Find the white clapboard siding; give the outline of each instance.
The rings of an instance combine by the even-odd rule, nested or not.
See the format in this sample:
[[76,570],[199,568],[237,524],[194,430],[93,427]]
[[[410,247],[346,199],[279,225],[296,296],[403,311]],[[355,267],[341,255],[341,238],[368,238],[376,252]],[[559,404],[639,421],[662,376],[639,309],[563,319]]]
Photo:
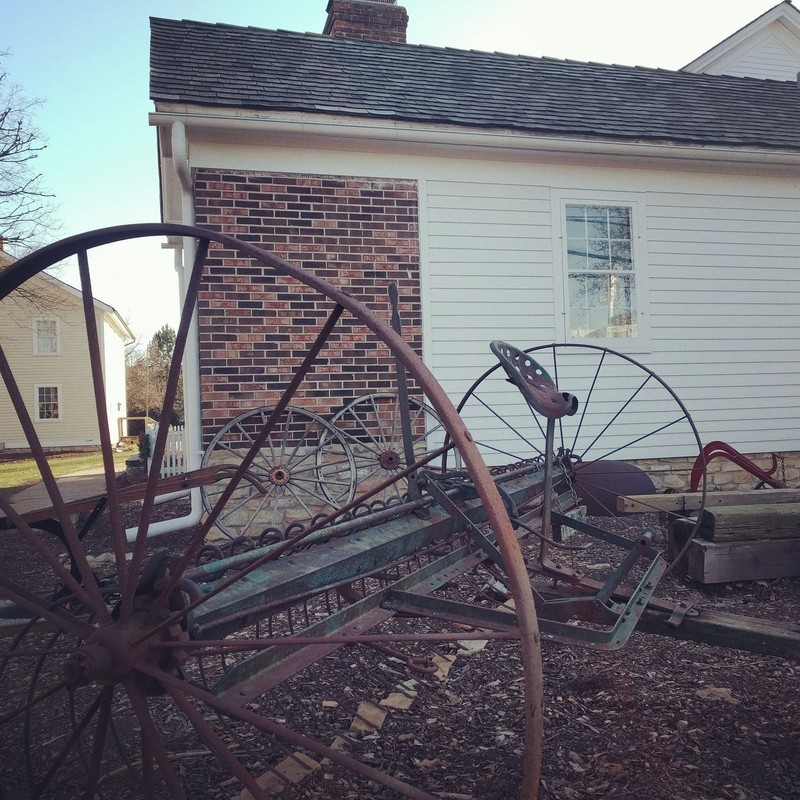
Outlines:
[[724,73],[729,75],[786,81],[794,80],[800,68],[800,56],[797,46],[793,47],[784,43],[775,35],[769,35],[725,67]]
[[[594,171],[585,188],[596,193],[614,186],[617,197],[638,192],[646,198],[646,218],[641,220],[648,258],[641,275],[649,290],[644,310],[650,327],[650,348],[633,356],[667,380],[695,418],[703,441],[722,439],[749,452],[800,449],[800,279],[800,210],[792,179],[741,177],[709,181],[701,174],[676,176],[608,170]],[[537,171],[520,168],[518,182],[431,180],[426,181],[425,346],[426,360],[456,403],[475,378],[495,363],[487,347],[492,339],[504,339],[522,348],[563,339],[557,301],[562,279],[554,246],[551,191],[534,180]],[[666,438],[648,442],[649,456],[686,454],[687,444]],[[479,436],[504,436],[476,412],[473,423]],[[640,429],[647,421],[633,418],[630,430]],[[563,373],[559,388],[571,390]],[[573,172],[569,185],[581,185]],[[554,187],[559,180],[549,171]],[[580,197],[580,188],[569,191]]]

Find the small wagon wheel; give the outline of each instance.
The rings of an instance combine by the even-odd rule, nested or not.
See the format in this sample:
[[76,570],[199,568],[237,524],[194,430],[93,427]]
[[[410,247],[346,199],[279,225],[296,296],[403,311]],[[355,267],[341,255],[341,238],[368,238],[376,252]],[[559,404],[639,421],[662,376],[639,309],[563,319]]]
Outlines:
[[[11,363],[0,349],[0,373],[36,461],[76,570],[74,574],[7,500],[0,499],[0,509],[16,528],[0,533],[5,544],[31,554],[24,574],[0,574],[0,599],[29,621],[3,628],[0,649],[0,710],[3,790],[15,797],[201,798],[209,786],[233,796],[273,797],[272,778],[291,796],[290,766],[326,763],[316,780],[330,780],[330,797],[368,790],[430,800],[450,777],[415,741],[424,735],[430,711],[411,715],[418,724],[413,738],[361,743],[353,733],[343,743],[324,739],[343,724],[325,703],[332,685],[341,687],[336,708],[354,698],[354,719],[374,718],[360,708],[357,691],[380,707],[376,693],[390,681],[403,683],[397,691],[411,698],[428,680],[430,642],[483,637],[518,640],[519,655],[504,666],[520,665],[508,686],[519,694],[520,739],[524,741],[520,795],[535,798],[540,774],[542,681],[538,627],[528,574],[502,499],[467,430],[439,386],[404,339],[351,296],[256,247],[208,230],[169,223],[103,229],[64,240],[22,259],[0,275],[0,300],[57,262],[76,255],[80,270],[84,325],[102,446],[111,564],[102,572],[88,556],[92,536],[79,537],[61,483],[55,477]],[[147,535],[153,517],[159,477],[154,469],[148,478],[134,540],[128,544],[115,473],[89,258],[90,252],[128,239],[183,237],[186,251],[194,254],[161,416],[168,419],[211,247],[251,260],[275,279],[306,287],[331,306],[330,314],[213,509],[176,553],[154,548]],[[417,530],[406,536],[406,521],[394,522],[409,544],[405,553],[377,549],[375,537],[390,535],[381,527],[360,535],[366,519],[342,518],[336,537],[325,536],[325,552],[304,548],[326,523],[320,520],[284,541],[195,566],[207,535],[345,314],[368,331],[404,366],[444,425],[479,498],[481,512],[498,545],[517,615],[490,614],[462,588],[459,600],[426,596],[453,591],[486,557],[462,534],[443,535],[449,519],[430,507],[438,528],[420,556]],[[444,628],[443,620],[463,618],[465,611],[483,614],[480,634]],[[162,426],[153,448],[153,462],[162,460],[168,427]],[[417,685],[404,680],[406,666],[419,676]],[[367,493],[347,505],[370,503]],[[428,695],[437,699],[436,686],[427,686]]]
[[[555,427],[555,460],[570,474],[575,490],[593,515],[609,517],[626,513],[661,514],[664,526],[679,520],[684,523],[683,537],[688,541],[696,534],[706,499],[706,479],[702,445],[696,425],[684,403],[662,377],[630,356],[604,347],[578,343],[538,345],[524,351],[546,372],[560,390],[577,398],[578,412],[559,418]],[[456,407],[475,439],[477,447],[488,464],[530,460],[544,463],[546,418],[531,408],[517,389],[508,380],[499,363],[477,378]],[[690,518],[682,508],[663,511],[663,505],[631,498],[650,493],[688,491],[694,465],[699,485]],[[673,562],[682,554],[674,551]]]
[[[347,443],[354,460],[356,484],[364,489],[386,482],[387,478],[395,474],[399,478],[376,494],[376,499],[385,502],[403,499],[407,489],[407,478],[400,475],[407,465],[401,415],[401,399],[399,393],[379,392],[358,397],[346,404],[330,418],[330,423]],[[444,428],[432,406],[410,397],[408,401],[411,445],[417,459],[433,448],[429,443],[442,441]],[[322,434],[321,443],[330,448],[331,433],[327,431]],[[439,459],[428,466],[434,468],[442,463]]]
[[[246,480],[241,482],[217,516],[215,525],[231,538],[262,533],[268,529],[285,529],[294,524],[306,524],[315,517],[343,507],[354,499],[356,466],[344,435],[321,416],[301,408],[288,406],[277,418],[247,471]],[[233,471],[240,466],[273,411],[269,406],[245,412],[228,422],[214,437],[203,454],[202,467],[230,466]],[[200,487],[205,512],[211,513],[226,487],[216,484]]]

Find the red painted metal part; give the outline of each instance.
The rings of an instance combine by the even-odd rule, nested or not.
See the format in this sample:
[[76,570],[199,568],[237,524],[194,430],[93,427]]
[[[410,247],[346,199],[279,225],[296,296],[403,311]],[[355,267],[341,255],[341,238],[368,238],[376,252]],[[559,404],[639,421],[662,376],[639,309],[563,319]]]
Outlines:
[[692,469],[690,487],[691,491],[697,491],[703,477],[707,464],[712,460],[718,458],[727,459],[752,475],[760,482],[775,488],[788,488],[787,484],[782,480],[772,477],[778,468],[778,457],[776,453],[771,453],[772,465],[769,470],[764,470],[733,447],[721,441],[712,441],[703,447],[702,455],[697,458]]

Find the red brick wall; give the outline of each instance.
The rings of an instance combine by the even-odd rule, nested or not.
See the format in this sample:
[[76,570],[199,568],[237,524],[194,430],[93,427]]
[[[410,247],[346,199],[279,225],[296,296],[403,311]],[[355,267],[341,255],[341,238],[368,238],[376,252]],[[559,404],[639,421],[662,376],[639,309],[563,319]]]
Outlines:
[[[414,181],[200,170],[195,175],[196,223],[256,244],[342,288],[388,321],[390,314],[386,286],[393,282],[399,286],[404,338],[421,353],[421,324],[417,187]],[[334,306],[307,287],[274,275],[270,270],[217,246],[211,252],[209,274],[199,298],[199,321],[202,417],[205,444],[231,418],[247,410],[276,402]],[[395,367],[389,351],[346,312],[309,377],[291,403],[327,415],[349,400],[373,391],[395,391]]]
[[361,2],[357,0],[331,0],[326,23],[323,33],[335,37],[392,43],[406,43],[407,37],[408,14],[403,7],[383,3]]

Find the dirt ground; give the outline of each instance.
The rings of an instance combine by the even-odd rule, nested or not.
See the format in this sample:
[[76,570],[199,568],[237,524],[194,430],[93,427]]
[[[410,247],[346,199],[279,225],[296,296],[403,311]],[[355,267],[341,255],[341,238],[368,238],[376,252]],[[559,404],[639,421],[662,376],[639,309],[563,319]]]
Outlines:
[[[545,643],[543,663],[545,686],[545,733],[540,797],[544,800],[640,800],[790,800],[800,797],[800,662],[674,640],[667,637],[634,633],[624,649],[610,653]],[[447,675],[412,675],[390,659],[386,681],[387,658],[371,652],[342,662],[348,670],[358,663],[360,678],[351,680],[336,696],[333,679],[327,690],[325,670],[315,674],[315,685],[294,684],[292,702],[303,703],[309,733],[323,716],[384,696],[391,682],[415,680],[414,701],[408,708],[390,708],[386,723],[358,737],[359,757],[378,766],[390,763],[400,742],[411,746],[410,781],[423,772],[430,791],[444,800],[503,800],[518,797],[522,746],[520,726],[521,664],[517,643],[496,641],[468,652],[456,644],[436,646],[436,652],[453,660]],[[673,573],[664,579],[656,596],[679,601],[697,591],[701,607],[800,625],[800,578],[700,587]],[[347,787],[323,765],[280,793],[285,799],[312,798],[319,800],[387,798],[397,796],[368,784]],[[239,791],[206,751],[205,756],[186,763],[192,800],[217,800],[240,797]],[[19,576],[27,571],[25,556],[0,535],[4,573]],[[197,754],[198,743],[187,729],[185,742],[178,726],[172,752]],[[596,549],[583,556],[586,574],[602,571],[607,553]],[[179,552],[189,533],[159,538],[157,544]],[[16,768],[7,751],[0,770],[0,780],[5,782]],[[96,556],[108,548],[99,535],[86,548]],[[343,715],[329,724],[346,732],[351,717]],[[331,675],[344,667],[331,665]]]

